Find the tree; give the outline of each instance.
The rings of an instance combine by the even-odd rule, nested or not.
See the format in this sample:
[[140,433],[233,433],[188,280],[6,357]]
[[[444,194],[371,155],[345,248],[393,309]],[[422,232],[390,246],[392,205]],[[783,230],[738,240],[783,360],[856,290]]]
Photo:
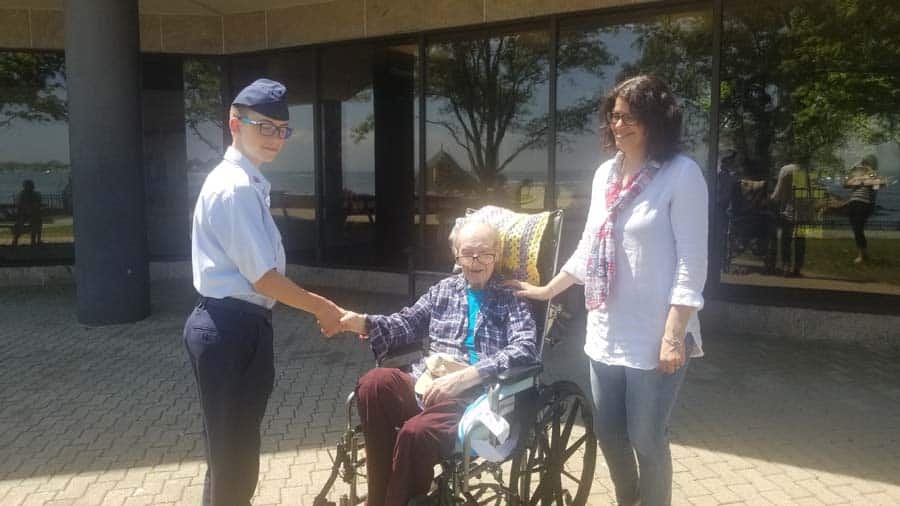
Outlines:
[[214,152],[218,153],[221,149],[222,139],[209,139],[204,135],[202,127],[206,125],[222,125],[224,121],[224,108],[222,102],[222,70],[218,63],[202,59],[185,59],[183,63],[184,75],[185,123],[187,129]]
[[0,51],[0,127],[7,127],[17,120],[37,122],[47,122],[67,119],[67,104],[64,65],[64,55],[57,53],[27,52]]
[[789,139],[800,156],[822,159],[833,159],[833,151],[851,136],[856,136],[868,142],[879,143],[900,138],[900,26],[900,9],[885,0],[843,0],[830,2],[803,2],[787,12],[785,17],[784,48],[778,71],[791,90],[792,122]]
[[[465,152],[471,169],[484,189],[488,191],[501,189],[505,181],[503,171],[522,151],[546,146],[549,123],[547,113],[534,115],[533,109],[536,95],[547,92],[550,56],[549,37],[545,32],[524,32],[490,38],[486,37],[433,44],[429,47],[426,79],[427,95],[437,106],[437,114],[430,114],[428,122],[442,127]],[[576,67],[600,74],[602,67],[612,59],[602,45],[592,44],[584,34],[571,36],[561,47],[557,59],[559,72]],[[589,123],[590,116],[596,109],[596,103],[583,100],[568,108],[558,111],[558,132],[562,135],[583,131]],[[508,146],[508,139],[515,137],[514,145]]]
[[791,162],[837,164],[836,150],[854,136],[874,144],[897,139],[899,134],[900,92],[900,12],[887,0],[839,0],[828,2],[805,0],[785,5],[781,2],[765,0],[731,9],[726,15],[722,60],[721,108],[723,133],[731,138],[736,148],[758,173],[765,174],[778,164]]
[[621,72],[616,78],[617,82],[641,74],[654,74],[668,83],[672,90],[679,98],[684,114],[684,125],[683,140],[690,148],[708,141],[712,63],[712,17],[690,14],[683,16],[665,16],[648,23],[636,24],[633,29],[636,36],[634,47],[642,52],[640,56],[634,63],[624,64]]

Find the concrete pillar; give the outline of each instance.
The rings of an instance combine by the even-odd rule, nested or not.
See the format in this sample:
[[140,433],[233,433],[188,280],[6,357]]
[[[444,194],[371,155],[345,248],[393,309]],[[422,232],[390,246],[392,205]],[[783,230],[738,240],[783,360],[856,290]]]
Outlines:
[[65,45],[69,108],[70,153],[73,178],[75,246],[78,321],[85,324],[100,325],[137,321],[149,315],[149,276],[145,218],[144,185],[141,163],[141,96],[138,0],[67,0],[65,6]]

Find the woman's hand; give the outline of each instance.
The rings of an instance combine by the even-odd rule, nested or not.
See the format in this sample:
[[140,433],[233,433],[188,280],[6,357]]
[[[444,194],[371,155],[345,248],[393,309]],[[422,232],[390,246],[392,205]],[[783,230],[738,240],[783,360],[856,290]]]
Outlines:
[[664,336],[662,340],[660,352],[658,369],[665,374],[673,374],[684,365],[686,358],[686,347],[684,337],[678,339],[668,336]]
[[523,281],[511,280],[504,283],[503,286],[514,290],[514,295],[521,298],[526,298],[536,300],[547,300],[551,299],[553,295],[548,286],[536,286]]
[[696,307],[672,304],[669,309],[667,316],[664,333],[662,339],[658,369],[665,374],[672,374],[682,367],[687,359],[686,354],[686,329],[690,318],[696,311]]

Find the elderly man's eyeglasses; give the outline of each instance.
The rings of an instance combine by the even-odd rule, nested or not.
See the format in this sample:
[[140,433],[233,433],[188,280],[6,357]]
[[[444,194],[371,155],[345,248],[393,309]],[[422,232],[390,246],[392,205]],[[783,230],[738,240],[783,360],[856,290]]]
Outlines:
[[285,126],[281,127],[266,121],[256,121],[246,117],[237,117],[241,122],[249,125],[256,126],[260,135],[269,137],[277,135],[280,138],[286,140],[290,138],[293,133],[293,128]]
[[634,115],[627,113],[622,113],[612,112],[607,114],[607,121],[609,125],[616,125],[620,120],[624,126],[632,126],[638,123],[638,119]]
[[458,264],[468,266],[472,265],[476,262],[485,266],[493,264],[496,259],[496,253],[480,253],[482,254],[468,255],[457,255],[455,258]]

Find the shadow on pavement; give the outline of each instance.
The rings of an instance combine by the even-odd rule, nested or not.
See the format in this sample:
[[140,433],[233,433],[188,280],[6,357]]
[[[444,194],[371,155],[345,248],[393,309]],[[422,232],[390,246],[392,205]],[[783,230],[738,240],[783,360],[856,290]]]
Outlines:
[[[0,452],[0,481],[39,476],[155,466],[202,459],[201,424],[195,388],[181,340],[182,326],[196,296],[188,282],[161,282],[153,285],[153,315],[137,324],[95,328],[77,325],[74,314],[75,295],[72,286],[0,290]],[[705,466],[737,457],[815,469],[896,484],[900,483],[900,357],[898,350],[871,350],[851,345],[828,345],[705,335],[707,357],[693,362],[674,418],[673,440],[688,465]],[[281,306],[276,312],[276,385],[264,423],[264,453],[332,448],[345,422],[344,399],[359,375],[373,365],[368,347],[349,334],[328,341],[320,336],[312,318]],[[554,348],[546,348],[547,380],[574,379],[587,390],[587,362],[581,350],[583,330]],[[405,297],[326,290],[341,305],[370,313],[397,310]]]

